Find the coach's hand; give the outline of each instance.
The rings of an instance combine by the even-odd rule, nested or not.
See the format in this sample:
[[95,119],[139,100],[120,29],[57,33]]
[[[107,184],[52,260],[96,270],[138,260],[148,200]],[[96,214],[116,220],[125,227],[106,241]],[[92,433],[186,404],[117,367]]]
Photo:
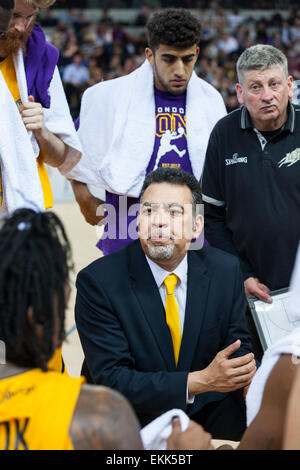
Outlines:
[[206,369],[207,382],[211,391],[228,392],[236,390],[240,388],[247,387],[251,382],[252,378],[256,371],[256,365],[253,353],[249,353],[243,356],[231,359],[228,358],[232,354],[240,347],[242,341],[238,340],[237,341],[218,353],[214,359]]
[[245,293],[246,297],[254,296],[263,301],[267,303],[272,303],[272,299],[269,295],[270,289],[265,285],[261,283],[260,282],[258,278],[250,277],[244,281],[244,285]]
[[231,392],[246,387],[250,384],[253,377],[256,371],[256,365],[253,352],[240,357],[229,359],[229,356],[233,354],[241,345],[241,341],[238,340],[218,353],[210,364],[204,370],[189,373],[188,378],[188,391],[190,397],[202,393],[210,391],[225,392]]

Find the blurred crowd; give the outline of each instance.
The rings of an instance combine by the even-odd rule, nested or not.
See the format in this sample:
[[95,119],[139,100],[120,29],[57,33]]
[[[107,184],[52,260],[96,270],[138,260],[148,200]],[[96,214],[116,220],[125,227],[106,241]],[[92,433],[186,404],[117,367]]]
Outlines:
[[[57,19],[49,9],[46,14],[39,19],[41,25],[47,29],[48,38],[60,51],[59,69],[62,77],[71,111],[74,118],[78,116],[82,93],[88,87],[101,81],[118,77],[130,73],[144,61],[144,50],[147,44],[145,33],[143,28],[152,10],[149,6],[141,6],[131,28],[111,18],[109,9],[103,9],[99,20],[91,21],[86,19],[86,10],[65,10]],[[228,112],[238,107],[235,92],[236,75],[235,66],[237,58],[245,48],[258,43],[270,44],[282,50],[288,58],[289,72],[296,80],[300,80],[300,12],[295,8],[290,9],[288,15],[283,16],[280,11],[267,18],[262,16],[245,14],[243,9],[226,10],[215,1],[207,1],[207,7],[194,10],[198,16],[202,26],[202,35],[200,43],[200,55],[195,69],[197,74],[206,80],[219,90],[223,96]]]

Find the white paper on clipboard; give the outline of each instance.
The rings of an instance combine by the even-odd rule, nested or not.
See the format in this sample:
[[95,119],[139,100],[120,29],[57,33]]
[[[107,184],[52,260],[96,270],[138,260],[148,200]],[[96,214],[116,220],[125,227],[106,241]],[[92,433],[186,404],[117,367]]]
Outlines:
[[253,316],[264,351],[265,350],[277,341],[292,332],[295,328],[300,326],[300,320],[295,320],[289,308],[290,302],[289,304],[290,292],[286,289],[283,291],[274,291],[272,294],[273,304],[268,304],[257,299],[252,299],[252,306],[250,305]]

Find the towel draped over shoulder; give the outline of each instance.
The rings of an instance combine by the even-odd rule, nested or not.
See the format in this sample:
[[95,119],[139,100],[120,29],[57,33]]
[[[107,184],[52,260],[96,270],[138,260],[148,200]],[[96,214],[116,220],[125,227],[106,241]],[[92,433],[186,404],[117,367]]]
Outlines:
[[[23,103],[28,101],[28,96],[33,95],[36,101],[42,103],[44,114],[44,123],[48,130],[59,137],[68,146],[65,161],[59,169],[63,174],[71,170],[81,157],[81,146],[75,129],[56,64],[58,57],[58,53],[55,48],[47,43],[43,31],[36,25],[27,44],[27,53],[25,57],[21,47],[13,58],[21,100]],[[40,151],[39,147],[33,132],[26,130],[17,107],[1,72],[0,73],[0,127],[1,131],[0,150],[3,198],[2,202],[1,213],[11,212],[21,207],[27,207],[36,210],[44,210],[44,199],[36,161]]]
[[[110,192],[135,197],[139,196],[146,173],[146,169],[151,158],[154,146],[155,134],[155,107],[153,69],[147,59],[140,67],[129,75],[97,84],[85,91],[82,101],[78,134],[83,148],[83,155],[81,160],[67,176],[72,179],[103,188]],[[193,172],[199,180],[201,175],[208,141],[210,133],[217,121],[227,113],[221,94],[209,84],[200,78],[193,72],[187,88],[186,111],[187,144]]]

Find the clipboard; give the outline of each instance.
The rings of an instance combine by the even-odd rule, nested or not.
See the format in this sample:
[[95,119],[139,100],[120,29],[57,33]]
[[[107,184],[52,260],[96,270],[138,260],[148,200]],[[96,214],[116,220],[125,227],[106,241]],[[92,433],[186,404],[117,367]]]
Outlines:
[[272,298],[273,302],[270,304],[264,302],[255,297],[248,297],[248,303],[263,350],[264,351],[281,338],[291,333],[296,328],[300,326],[300,321],[295,321],[289,312],[289,303],[290,293],[289,288],[285,288],[269,292],[269,294]]

